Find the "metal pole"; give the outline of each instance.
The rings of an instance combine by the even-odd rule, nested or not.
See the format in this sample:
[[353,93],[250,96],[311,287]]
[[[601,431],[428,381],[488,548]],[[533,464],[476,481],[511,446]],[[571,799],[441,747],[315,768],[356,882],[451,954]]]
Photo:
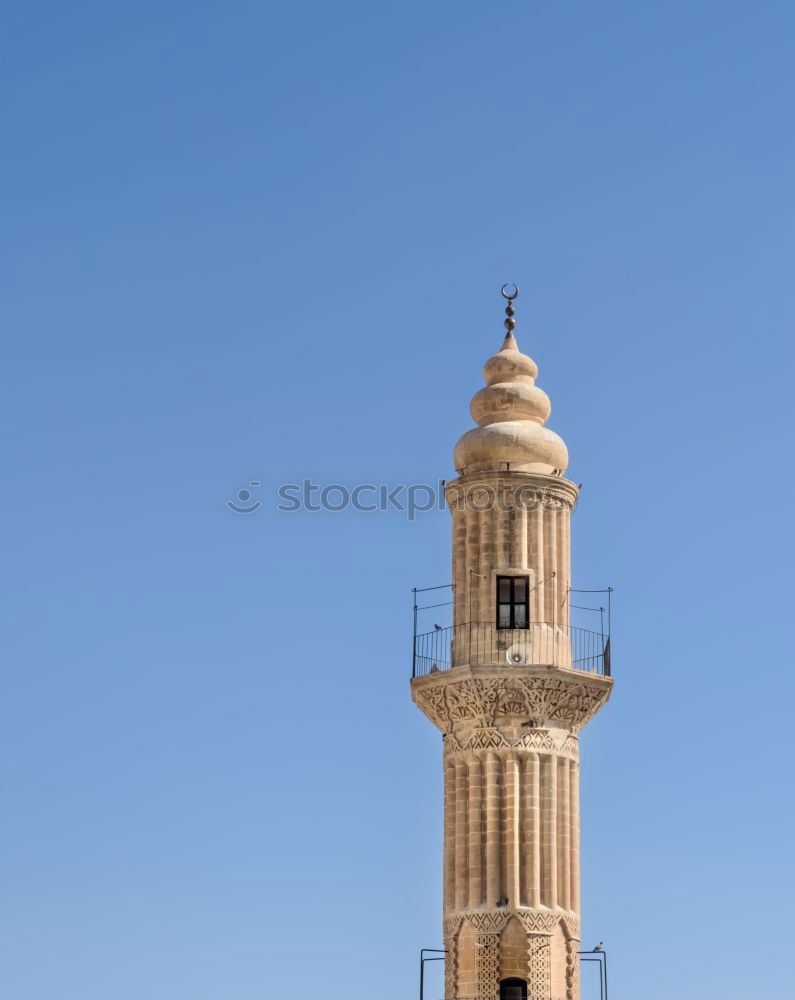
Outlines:
[[595,962],[599,965],[600,969],[599,977],[600,981],[600,1000],[605,1000],[603,984],[602,969],[602,965],[601,961],[597,958],[581,958],[581,961],[588,961]]
[[[600,996],[601,1000],[608,1000],[607,985],[607,963],[606,952],[603,950],[598,952],[591,951],[585,952],[577,952],[581,956],[588,956],[581,958],[581,961],[595,961],[599,963],[600,969]],[[604,958],[604,962],[602,962],[601,958]]]
[[612,632],[611,623],[611,596],[613,591],[613,587],[608,587],[608,636],[611,636]]
[[413,649],[412,664],[413,676],[416,676],[416,646],[417,628],[418,616],[417,593],[417,589],[416,586],[413,590]]
[[443,949],[438,949],[422,948],[420,954],[420,985],[419,1000],[424,1000],[424,965],[426,961],[444,961],[443,957],[429,958],[424,957],[426,952],[434,954],[446,955],[447,951]]

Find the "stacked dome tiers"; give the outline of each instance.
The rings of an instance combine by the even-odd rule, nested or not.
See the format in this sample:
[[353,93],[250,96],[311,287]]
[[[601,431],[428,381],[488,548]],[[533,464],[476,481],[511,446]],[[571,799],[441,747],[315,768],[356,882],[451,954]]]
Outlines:
[[551,412],[550,400],[544,391],[534,384],[539,371],[534,361],[520,351],[513,333],[508,332],[500,351],[488,360],[483,368],[486,386],[473,397],[469,411],[478,426],[463,435],[455,446],[454,459],[456,470],[461,474],[485,471],[522,471],[547,475],[563,476],[568,464],[568,453],[565,443],[557,434],[544,426]]

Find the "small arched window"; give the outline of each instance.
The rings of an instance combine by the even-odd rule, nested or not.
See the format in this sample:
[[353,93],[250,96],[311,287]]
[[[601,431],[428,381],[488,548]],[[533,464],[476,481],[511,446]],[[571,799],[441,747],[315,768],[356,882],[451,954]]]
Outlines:
[[500,1000],[527,1000],[527,981],[517,978],[508,978],[500,982]]

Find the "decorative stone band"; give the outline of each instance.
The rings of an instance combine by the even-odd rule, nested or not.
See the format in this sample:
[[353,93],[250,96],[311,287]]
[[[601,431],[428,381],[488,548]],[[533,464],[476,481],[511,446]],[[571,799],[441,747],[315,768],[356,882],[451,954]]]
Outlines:
[[515,916],[520,920],[527,934],[543,934],[550,935],[555,932],[558,926],[565,927],[565,936],[579,941],[580,935],[580,922],[577,917],[561,914],[526,911],[485,911],[446,918],[443,925],[445,938],[449,939],[457,935],[464,923],[469,924],[478,934],[487,933],[500,934],[511,917]]
[[[512,974],[518,974],[528,982],[528,997],[534,1000],[547,1000],[551,996],[575,1000],[579,997],[579,973],[577,955],[580,932],[579,921],[573,917],[520,912],[511,914],[474,914],[446,919],[444,923],[444,939],[447,956],[445,975],[445,996],[451,999],[464,996],[486,1000],[494,1000],[498,997],[501,968],[513,944]],[[524,945],[516,955],[516,940],[509,941],[510,933],[506,928],[512,918],[518,918],[526,935]],[[554,935],[561,939],[564,951],[563,968],[553,965],[551,943]]]
[[469,736],[460,739],[450,733],[444,735],[444,753],[446,758],[453,757],[457,754],[486,750],[507,751],[512,750],[549,751],[576,761],[579,759],[579,741],[576,736],[558,731],[534,730],[517,736],[505,733],[495,728],[475,729]]
[[444,733],[456,733],[457,724],[473,722],[482,729],[489,729],[500,723],[506,726],[528,722],[541,729],[548,722],[566,725],[574,733],[578,732],[609,699],[613,679],[556,668],[527,666],[513,668],[461,667],[443,673],[414,678],[411,683],[413,700],[429,719]]
[[480,511],[495,509],[503,511],[547,509],[572,511],[579,497],[579,487],[566,479],[511,470],[506,466],[505,470],[476,473],[461,476],[445,484],[445,497],[449,508],[454,511],[469,509]]

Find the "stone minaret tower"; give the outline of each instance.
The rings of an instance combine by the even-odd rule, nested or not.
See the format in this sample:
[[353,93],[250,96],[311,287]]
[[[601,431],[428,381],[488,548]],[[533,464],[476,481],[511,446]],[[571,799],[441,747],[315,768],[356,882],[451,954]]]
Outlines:
[[570,626],[570,517],[579,489],[564,477],[569,459],[564,441],[544,425],[551,411],[548,397],[535,383],[537,365],[517,347],[512,297],[502,291],[508,300],[505,343],[484,367],[486,386],[472,398],[471,413],[478,426],[464,434],[454,449],[458,477],[445,488],[453,526],[454,626],[416,637],[412,698],[444,736],[444,939],[446,951],[446,997],[485,1000],[579,1000],[580,895],[579,732],[610,697],[609,637]]

